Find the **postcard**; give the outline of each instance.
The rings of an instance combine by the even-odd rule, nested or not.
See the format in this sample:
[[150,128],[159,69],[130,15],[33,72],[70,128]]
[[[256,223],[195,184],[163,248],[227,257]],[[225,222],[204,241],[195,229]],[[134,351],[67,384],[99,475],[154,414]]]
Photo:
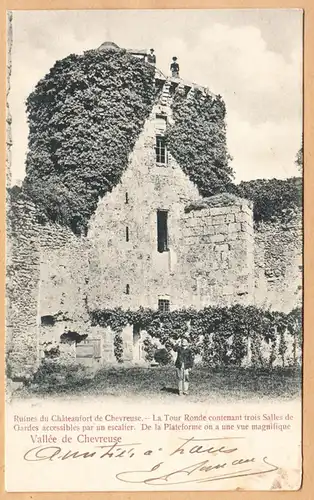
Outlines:
[[6,492],[140,491],[297,490],[302,486],[302,397],[303,153],[302,104],[303,12],[298,9],[205,10],[159,10],[11,11],[7,13],[6,218],[6,393],[5,470]]

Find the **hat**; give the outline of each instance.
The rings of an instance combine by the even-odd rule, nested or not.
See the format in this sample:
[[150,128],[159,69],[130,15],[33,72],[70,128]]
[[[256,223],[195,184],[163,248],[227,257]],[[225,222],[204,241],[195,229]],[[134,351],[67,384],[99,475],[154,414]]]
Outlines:
[[152,52],[154,52],[154,49],[152,48],[149,50]]
[[175,56],[171,59],[176,60],[177,60],[177,57]]

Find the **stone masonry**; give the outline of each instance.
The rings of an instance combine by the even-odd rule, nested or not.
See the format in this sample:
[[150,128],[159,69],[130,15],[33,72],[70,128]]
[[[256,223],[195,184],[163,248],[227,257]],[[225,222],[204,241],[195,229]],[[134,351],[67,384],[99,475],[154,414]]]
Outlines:
[[[114,336],[110,329],[91,326],[88,312],[117,307],[136,309],[141,306],[156,309],[160,301],[167,301],[171,310],[187,307],[201,308],[211,305],[254,304],[281,310],[288,310],[300,304],[302,275],[300,218],[284,227],[280,224],[264,224],[254,228],[251,202],[231,195],[223,194],[201,200],[198,190],[166,150],[162,163],[156,160],[156,136],[162,137],[167,125],[172,123],[171,97],[178,84],[169,79],[163,82],[163,91],[145,125],[129,158],[129,164],[118,185],[99,201],[96,212],[91,219],[87,236],[77,237],[68,229],[52,223],[40,224],[35,217],[35,207],[28,200],[10,201],[7,228],[7,342],[8,376],[15,380],[28,378],[36,370],[42,358],[57,355],[66,362],[105,363],[114,362],[113,342]],[[141,335],[130,324],[123,332],[124,356],[126,361],[140,362],[142,357]],[[167,243],[162,252],[159,247],[158,214],[162,211],[166,216]],[[188,90],[193,92],[193,84],[187,84]]]

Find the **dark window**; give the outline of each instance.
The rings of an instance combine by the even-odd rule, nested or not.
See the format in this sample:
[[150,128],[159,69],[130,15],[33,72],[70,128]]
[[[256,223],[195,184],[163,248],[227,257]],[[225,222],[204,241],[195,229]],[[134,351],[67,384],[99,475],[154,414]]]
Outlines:
[[129,202],[128,192],[126,192],[125,195],[125,203],[128,204]]
[[167,157],[166,142],[164,137],[162,136],[156,136],[156,162],[160,164],[166,164],[167,162]]
[[158,310],[162,312],[168,312],[170,309],[170,301],[166,299],[159,299],[158,302]]
[[126,240],[128,243],[129,239],[129,229],[130,228],[126,227]]
[[130,287],[128,283],[126,286],[126,294],[129,295],[130,291]]
[[164,252],[168,250],[168,230],[167,223],[168,215],[168,211],[162,210],[158,210],[157,213],[157,246],[158,252]]
[[53,326],[55,324],[56,320],[54,316],[51,315],[41,316],[41,325],[46,326]]

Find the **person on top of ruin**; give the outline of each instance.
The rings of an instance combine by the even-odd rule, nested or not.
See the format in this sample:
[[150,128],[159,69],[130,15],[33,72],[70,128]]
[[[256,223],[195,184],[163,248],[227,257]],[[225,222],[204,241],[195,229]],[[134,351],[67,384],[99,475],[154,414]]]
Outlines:
[[147,62],[151,64],[156,65],[156,57],[154,53],[154,49],[152,48],[151,47],[150,52],[147,56]]
[[189,377],[190,371],[194,365],[194,357],[192,352],[188,345],[189,345],[187,337],[182,337],[181,342],[174,346],[173,350],[177,352],[177,358],[175,363],[176,371],[176,375],[179,395],[187,395],[189,388]]
[[179,77],[179,64],[177,62],[177,58],[175,55],[172,59],[173,62],[171,63],[170,68],[170,69],[172,73],[172,77],[180,78]]

